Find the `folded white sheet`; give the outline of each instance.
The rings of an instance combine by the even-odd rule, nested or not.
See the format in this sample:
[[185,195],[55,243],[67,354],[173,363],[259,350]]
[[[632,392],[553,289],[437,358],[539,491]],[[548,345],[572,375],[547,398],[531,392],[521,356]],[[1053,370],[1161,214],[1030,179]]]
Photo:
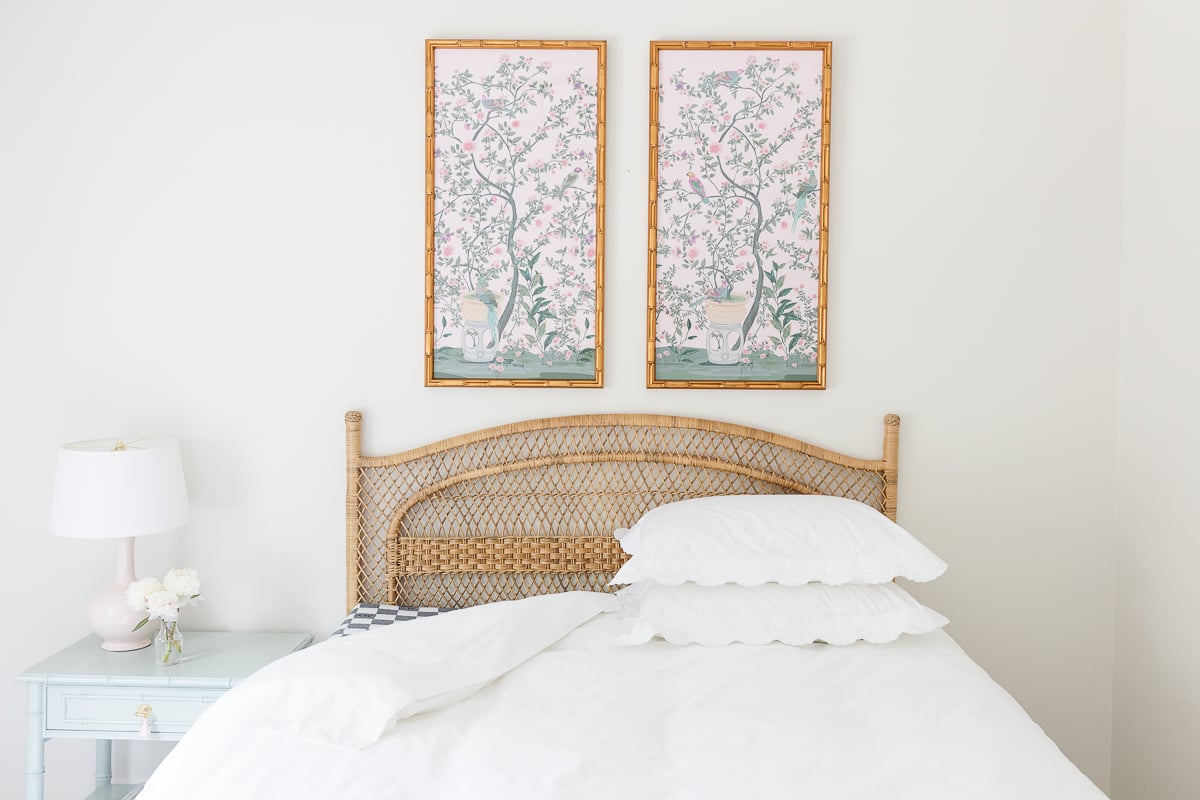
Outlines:
[[[265,719],[262,698],[275,691],[265,674],[244,683],[207,711],[149,781],[139,800],[462,799],[518,800],[805,798],[831,800],[1100,800],[1104,796],[1066,759],[1021,708],[942,631],[876,644],[795,647],[784,645],[673,646],[659,640],[635,647],[616,645],[622,627],[618,614],[587,615],[608,603],[557,595],[498,606],[480,613],[462,611],[353,637],[363,650],[334,649],[340,642],[316,645],[310,666],[329,658],[344,686],[335,687],[317,673],[293,686],[326,685],[321,694],[298,694]],[[359,731],[355,715],[370,717],[367,733],[395,709],[375,709],[382,692],[400,697],[443,697],[486,680],[513,651],[500,642],[467,653],[471,617],[486,614],[494,638],[550,639],[573,614],[588,621],[460,701],[400,719],[373,744],[360,748],[331,744],[322,730]],[[422,675],[424,691],[387,689],[390,667],[351,664],[350,652],[398,666],[404,675]],[[364,674],[377,688],[356,695]],[[418,635],[426,642],[419,652],[407,637]],[[249,707],[260,720],[247,725]]]
[[396,720],[456,703],[540,652],[597,614],[615,609],[618,604],[613,596],[590,592],[572,592],[480,606],[435,618],[413,620],[364,635],[331,640],[276,661],[234,688],[226,705],[232,708],[234,718],[245,726],[261,726],[325,743],[349,747],[365,747],[375,742]]

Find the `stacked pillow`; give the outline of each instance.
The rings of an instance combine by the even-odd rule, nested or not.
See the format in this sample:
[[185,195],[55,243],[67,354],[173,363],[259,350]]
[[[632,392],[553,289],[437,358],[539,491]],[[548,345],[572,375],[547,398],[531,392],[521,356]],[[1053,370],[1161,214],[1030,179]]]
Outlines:
[[891,641],[903,634],[924,633],[947,624],[945,617],[923,606],[891,581],[898,576],[915,581],[930,581],[945,572],[946,564],[898,525],[873,508],[849,499],[812,495],[741,495],[700,498],[661,506],[647,513],[630,529],[616,532],[622,547],[631,557],[612,580],[612,584],[631,584],[620,592],[627,621],[627,643],[641,643],[657,636],[676,644],[722,645],[735,642],[804,644],[818,641],[836,644]]

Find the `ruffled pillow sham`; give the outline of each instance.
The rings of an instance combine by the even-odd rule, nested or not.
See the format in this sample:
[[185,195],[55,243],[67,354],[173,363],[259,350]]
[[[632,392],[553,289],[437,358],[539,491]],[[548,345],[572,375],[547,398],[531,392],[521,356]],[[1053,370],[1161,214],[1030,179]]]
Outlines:
[[918,582],[934,580],[946,570],[946,564],[905,530],[869,505],[843,498],[813,495],[735,495],[691,499],[660,506],[648,512],[632,528],[615,533],[624,551],[631,556],[612,580],[612,584],[628,584],[646,580],[669,586],[691,581],[707,586],[734,583],[753,587],[770,582],[795,585],[817,582],[830,585],[886,583],[899,576]]
[[618,591],[625,623],[622,643],[633,645],[645,643],[656,637],[676,645],[693,644],[716,646],[738,643],[757,645],[779,642],[795,646],[819,642],[842,646],[860,641],[879,643],[894,641],[903,634],[923,634],[946,625],[948,619],[918,602],[895,583],[829,586],[817,583],[795,586],[772,584],[751,587],[732,584],[709,587],[691,583],[667,587],[652,583],[640,583]]

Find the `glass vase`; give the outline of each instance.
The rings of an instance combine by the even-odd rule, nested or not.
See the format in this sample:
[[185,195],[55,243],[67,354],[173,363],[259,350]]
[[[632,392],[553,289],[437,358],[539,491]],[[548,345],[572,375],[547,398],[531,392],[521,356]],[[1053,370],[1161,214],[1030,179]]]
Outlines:
[[156,662],[159,666],[171,666],[180,663],[183,659],[183,635],[177,622],[168,622],[164,620],[160,624],[160,628],[154,638],[154,647]]

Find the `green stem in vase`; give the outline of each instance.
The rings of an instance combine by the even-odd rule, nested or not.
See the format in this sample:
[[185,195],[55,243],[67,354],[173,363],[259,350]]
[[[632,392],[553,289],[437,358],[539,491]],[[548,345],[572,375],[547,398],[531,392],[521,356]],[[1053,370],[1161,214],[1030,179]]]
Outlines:
[[172,652],[176,652],[182,657],[182,645],[177,636],[177,622],[168,623],[164,622],[162,628],[165,639],[161,663],[165,666],[171,663]]

